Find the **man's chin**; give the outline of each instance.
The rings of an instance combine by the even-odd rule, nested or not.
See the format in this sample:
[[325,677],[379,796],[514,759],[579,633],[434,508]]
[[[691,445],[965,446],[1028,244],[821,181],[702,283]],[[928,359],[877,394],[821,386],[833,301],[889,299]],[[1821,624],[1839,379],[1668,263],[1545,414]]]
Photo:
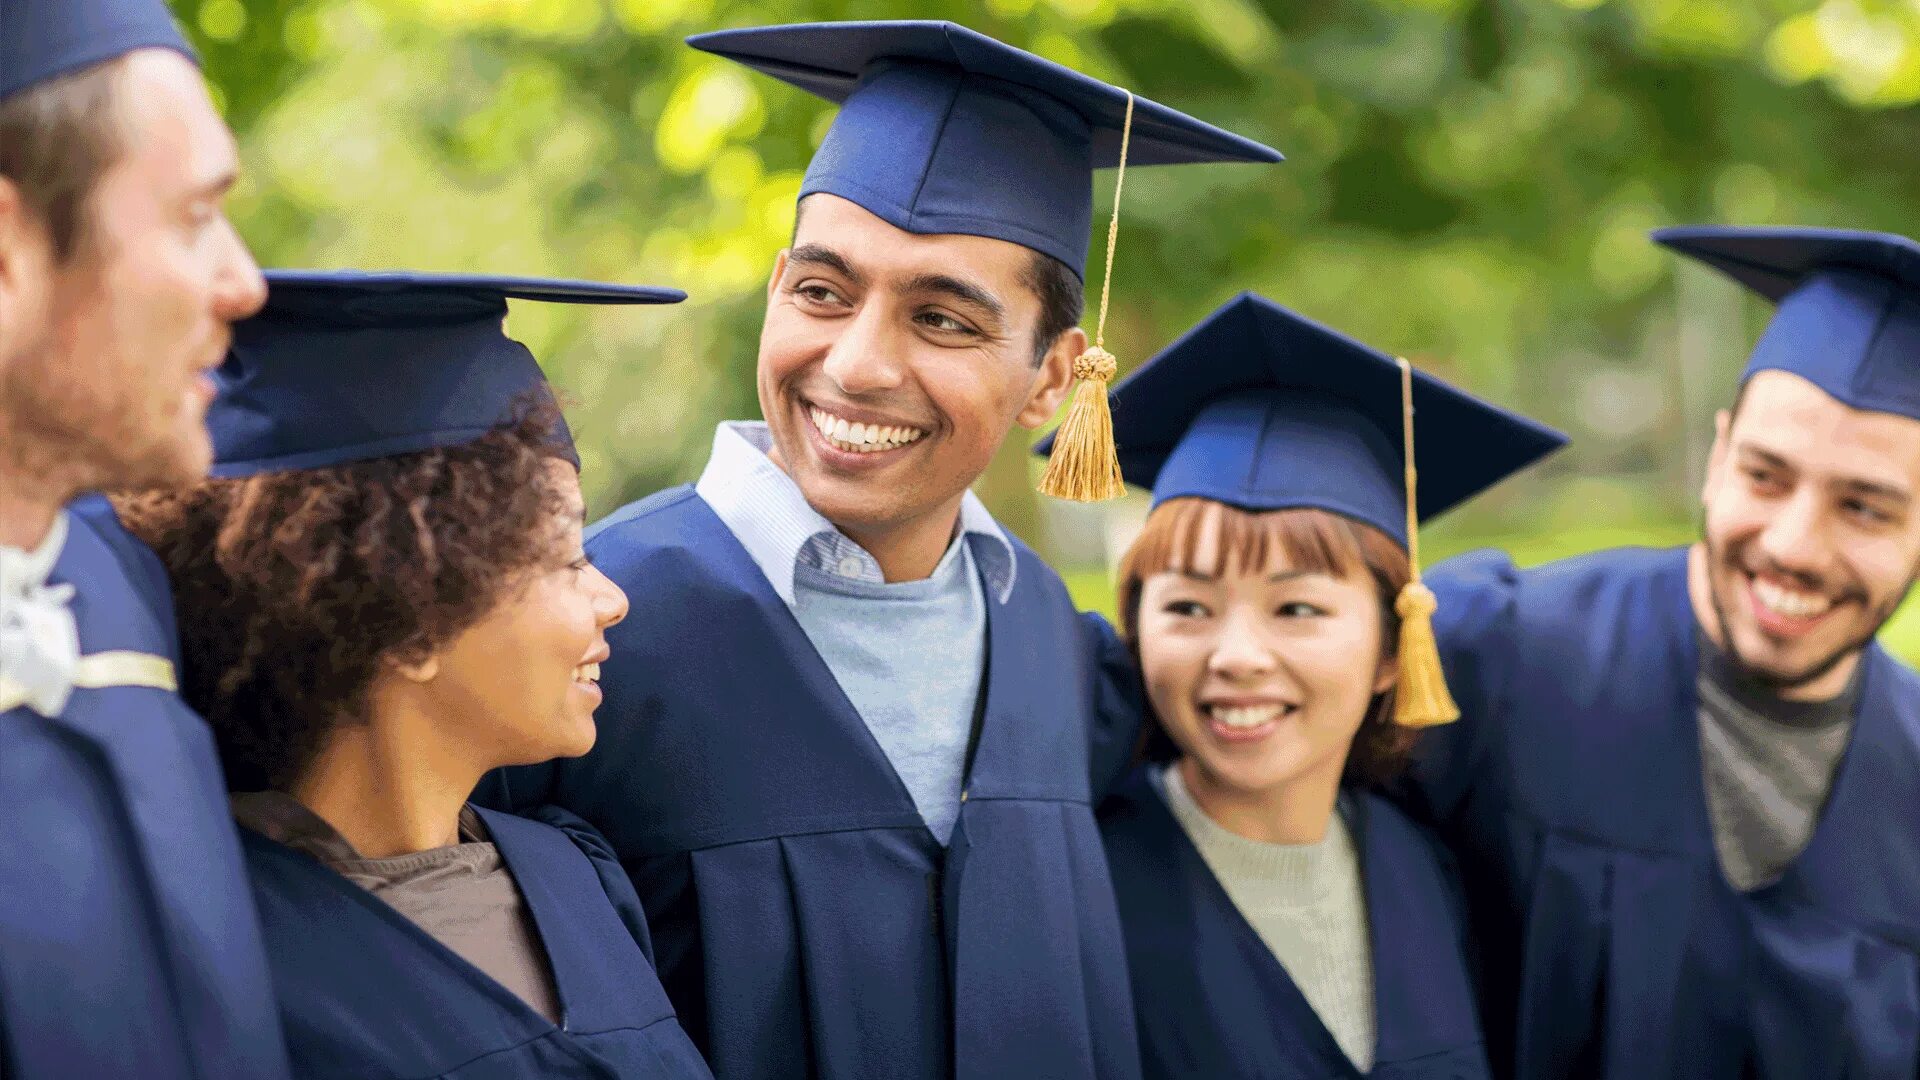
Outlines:
[[795,478],[803,496],[811,508],[843,530],[878,526],[891,518],[882,507],[891,504],[888,488],[870,481],[817,473]]
[[1818,681],[1864,646],[1845,643],[1819,648],[1808,646],[1791,650],[1782,650],[1757,640],[1757,631],[1747,629],[1733,635],[1738,647],[1734,659],[1737,667],[1756,682],[1778,692],[1791,691]]
[[119,462],[116,475],[99,486],[112,490],[142,490],[183,488],[197,484],[206,479],[213,464],[213,454],[210,440],[202,428],[197,434],[180,436],[158,446],[147,453],[127,456]]

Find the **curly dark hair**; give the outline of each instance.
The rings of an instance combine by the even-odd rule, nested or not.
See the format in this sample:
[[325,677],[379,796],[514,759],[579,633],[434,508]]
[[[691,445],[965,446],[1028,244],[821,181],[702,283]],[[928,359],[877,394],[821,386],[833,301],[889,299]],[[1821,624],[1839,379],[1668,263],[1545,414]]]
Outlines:
[[174,587],[183,654],[182,695],[212,724],[230,790],[284,789],[309,768],[335,725],[365,721],[370,690],[386,664],[421,661],[497,608],[553,550],[556,518],[568,505],[548,468],[560,414],[550,406],[522,409],[516,419],[464,444],[329,467],[206,481],[190,489],[114,496],[125,525],[160,554]]
[[[1391,655],[1398,643],[1399,623],[1394,602],[1411,575],[1406,550],[1380,530],[1331,512],[1309,508],[1254,512],[1199,498],[1175,498],[1156,508],[1121,565],[1120,608],[1123,635],[1139,668],[1138,617],[1144,579],[1169,568],[1187,567],[1218,575],[1222,566],[1195,567],[1200,536],[1218,529],[1218,561],[1237,560],[1240,565],[1261,566],[1277,550],[1297,569],[1346,576],[1358,571],[1370,577],[1379,593],[1385,655]],[[1343,776],[1345,783],[1385,785],[1406,769],[1418,733],[1393,721],[1394,689],[1375,695],[1350,748]],[[1167,762],[1178,756],[1178,750],[1150,711],[1138,756],[1150,761]]]

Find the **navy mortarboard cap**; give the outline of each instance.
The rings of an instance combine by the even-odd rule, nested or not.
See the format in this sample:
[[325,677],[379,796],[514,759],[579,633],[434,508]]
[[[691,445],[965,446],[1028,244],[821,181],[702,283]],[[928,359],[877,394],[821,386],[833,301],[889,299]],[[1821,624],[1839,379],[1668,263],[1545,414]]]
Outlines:
[[1125,480],[1152,490],[1155,505],[1179,497],[1201,497],[1255,512],[1308,507],[1334,512],[1377,528],[1409,550],[1410,576],[1394,605],[1400,618],[1395,719],[1410,728],[1451,722],[1459,712],[1446,688],[1431,622],[1437,601],[1420,579],[1417,524],[1452,507],[1565,444],[1564,435],[1473,397],[1398,360],[1249,292],[1226,303],[1114,388],[1113,424]]
[[1751,354],[1743,380],[1762,370],[1782,370],[1801,376],[1849,407],[1920,418],[1920,242],[1895,234],[1815,228],[1691,226],[1654,231],[1655,241],[1714,267],[1778,305],[1776,314]]
[[[800,196],[823,192],[846,198],[900,229],[919,234],[968,234],[1002,239],[1051,255],[1083,278],[1091,227],[1093,170],[1119,165],[1130,100],[1129,92],[952,23],[934,20],[802,24],[719,31],[688,38],[690,46],[732,59],[842,106],[805,177]],[[1131,96],[1130,165],[1232,161],[1275,162],[1279,152],[1146,99]]]
[[[1401,361],[1256,295],[1245,292],[1221,307],[1114,387],[1115,442],[1126,481],[1152,490],[1154,504],[1182,496],[1203,497],[1253,511],[1308,507],[1333,511],[1373,526],[1408,545]],[[1420,521],[1442,513],[1565,444],[1564,435],[1481,400],[1417,370],[1411,375],[1411,403],[1417,418],[1415,457],[1420,470],[1416,510]]]
[[168,48],[193,57],[163,0],[0,0],[0,99],[41,83],[141,48]]
[[[503,332],[509,299],[581,304],[669,304],[686,298],[679,290],[551,279],[389,272],[278,270],[265,273],[270,292],[262,312],[236,325],[230,352],[213,377],[219,392],[208,413],[217,478],[330,466],[464,443],[513,418],[516,409],[552,396],[546,377],[529,350]],[[569,434],[562,428],[557,451],[578,465]]]

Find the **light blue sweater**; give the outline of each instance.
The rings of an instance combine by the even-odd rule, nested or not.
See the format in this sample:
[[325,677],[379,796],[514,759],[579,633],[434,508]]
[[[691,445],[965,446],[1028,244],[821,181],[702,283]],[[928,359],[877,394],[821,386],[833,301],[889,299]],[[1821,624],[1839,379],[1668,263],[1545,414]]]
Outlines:
[[885,753],[936,839],[947,844],[957,816],[966,756],[983,675],[986,626],[985,596],[968,541],[957,536],[933,574],[925,580],[886,584],[842,576],[803,564],[795,569],[795,616]]

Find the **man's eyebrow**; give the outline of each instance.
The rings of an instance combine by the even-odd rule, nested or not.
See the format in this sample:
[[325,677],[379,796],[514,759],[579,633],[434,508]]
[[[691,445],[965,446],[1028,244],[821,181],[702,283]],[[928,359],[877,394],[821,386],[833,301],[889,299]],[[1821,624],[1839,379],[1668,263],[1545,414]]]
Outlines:
[[1741,455],[1757,458],[1764,464],[1770,467],[1792,471],[1794,466],[1784,456],[1762,447],[1749,442],[1743,442],[1736,448]]
[[1850,494],[1891,501],[1901,506],[1905,506],[1912,501],[1912,496],[1907,490],[1894,484],[1860,478],[1845,478],[1838,481],[1836,486]]
[[[1912,502],[1912,493],[1900,484],[1861,477],[1839,477],[1830,482],[1832,487],[1854,495],[1893,501],[1903,506]],[[1777,453],[1745,442],[1739,448],[1740,453],[1757,459],[1769,467],[1790,471],[1797,471],[1787,459]]]
[[238,181],[237,167],[229,167],[199,183],[191,193],[191,198],[217,198],[223,196],[233,188]]
[[948,275],[935,273],[917,275],[904,283],[903,290],[909,292],[929,292],[946,294],[979,309],[997,321],[1003,321],[1006,317],[1005,307],[991,292],[970,282]]
[[826,268],[839,274],[857,286],[863,287],[867,284],[865,276],[855,269],[851,263],[837,251],[823,245],[810,243],[794,248],[788,258],[788,266],[798,264]]

